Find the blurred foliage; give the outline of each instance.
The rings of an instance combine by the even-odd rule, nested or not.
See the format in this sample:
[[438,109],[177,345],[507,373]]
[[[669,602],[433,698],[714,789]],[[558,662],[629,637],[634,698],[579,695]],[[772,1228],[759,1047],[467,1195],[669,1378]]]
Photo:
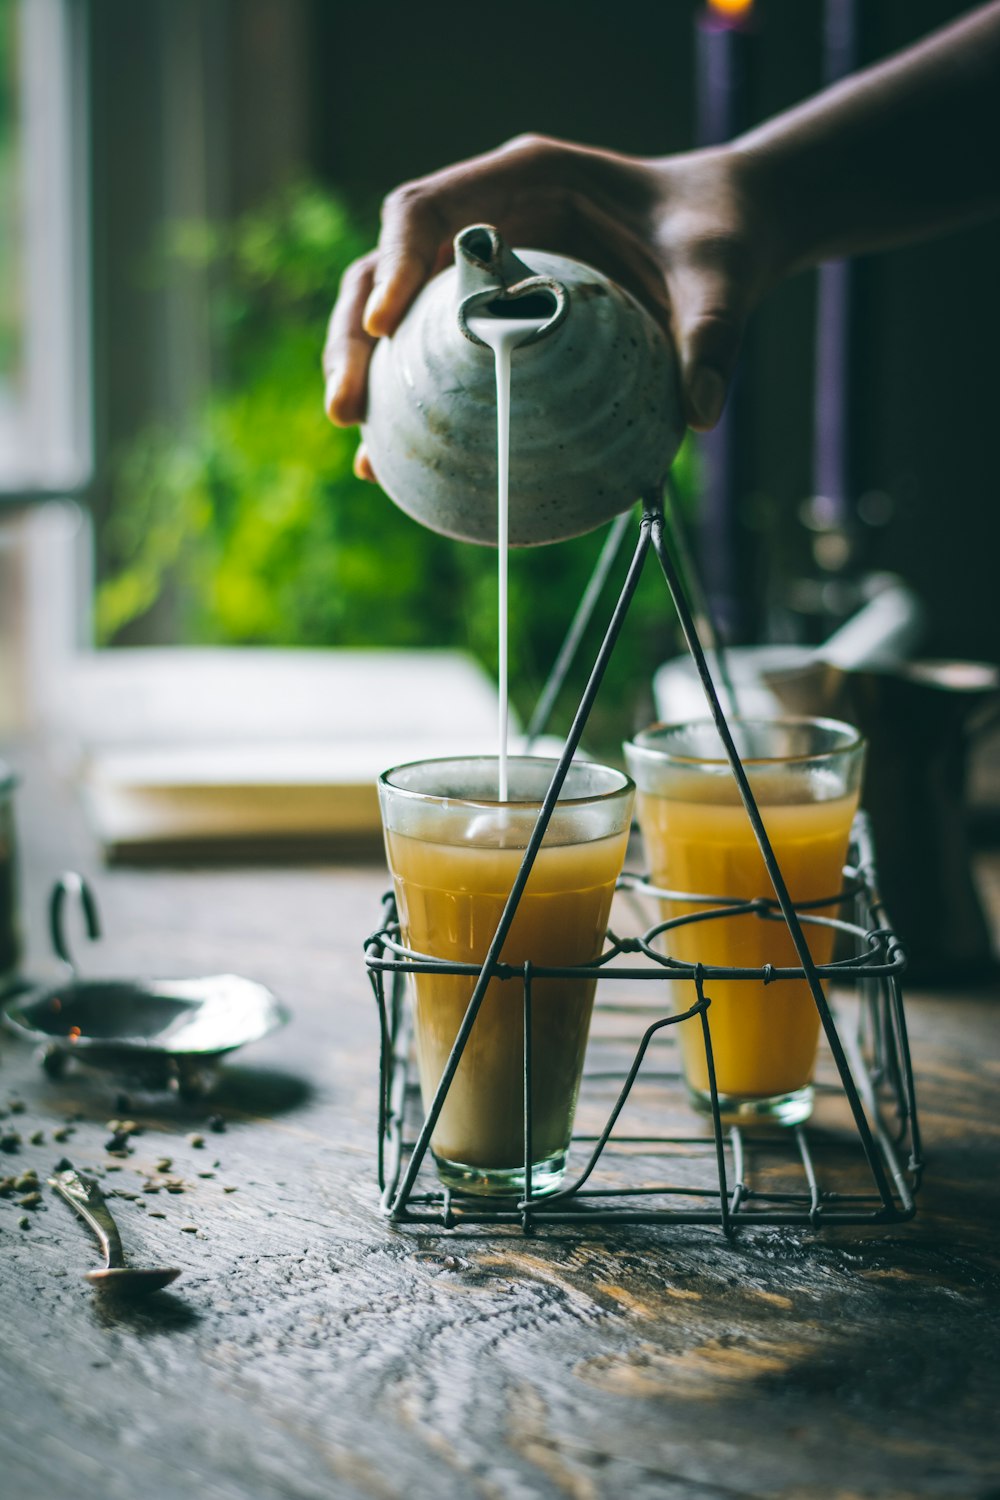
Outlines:
[[[171,239],[173,261],[210,273],[228,377],[183,432],[149,431],[136,441],[119,466],[102,540],[105,573],[97,598],[97,636],[105,644],[166,598],[181,642],[294,646],[449,646],[469,649],[493,672],[497,645],[495,552],[443,539],[411,522],[373,486],[355,479],[351,468],[357,434],[332,428],[323,416],[319,356],[328,308],[343,270],[369,241],[343,206],[326,191],[306,184],[224,231],[200,224],[177,225]],[[603,541],[603,532],[558,546],[514,552],[510,558],[511,684],[516,708],[526,718],[548,671]],[[651,563],[639,590],[587,740],[595,750],[610,754],[647,711],[651,669],[677,648],[672,613],[659,570]],[[555,729],[565,728],[596,646],[596,631],[559,708]],[[683,493],[692,494],[690,454],[686,449],[676,467]],[[624,556],[613,578],[617,589],[628,561]],[[611,598],[598,612],[603,624]]]

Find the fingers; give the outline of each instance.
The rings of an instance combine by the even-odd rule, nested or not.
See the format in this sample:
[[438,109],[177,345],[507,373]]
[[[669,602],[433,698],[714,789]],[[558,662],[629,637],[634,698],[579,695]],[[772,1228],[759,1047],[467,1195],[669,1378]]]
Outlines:
[[697,430],[708,430],[715,426],[721,415],[742,339],[746,317],[738,281],[720,271],[689,263],[668,273],[672,330],[680,364],[685,417],[689,425]]
[[333,423],[349,426],[364,419],[368,368],[375,340],[393,334],[422,286],[451,260],[451,237],[473,214],[489,214],[506,198],[509,162],[499,168],[494,164],[505,155],[502,150],[395,189],[383,203],[381,232],[377,249],[353,264],[346,272],[330,320],[323,358],[326,412]]
[[697,430],[709,430],[717,424],[722,413],[728,389],[728,379],[712,366],[705,362],[695,366],[685,380],[685,414],[689,425]]
[[449,201],[451,180],[461,178],[461,166],[432,178],[395,189],[383,203],[381,232],[377,249],[353,264],[344,275],[329,324],[323,358],[326,412],[336,425],[351,425],[364,420],[368,369],[375,340],[393,334],[419,290],[450,258],[452,232],[463,223],[461,206],[453,204],[454,225],[438,205]]
[[366,447],[362,442],[356,451],[353,463],[353,471],[358,478],[370,482],[377,483],[376,477]]
[[[636,295],[671,332],[679,355],[685,420],[699,431],[713,427],[721,415],[749,311],[769,285],[766,261],[748,222],[732,159],[723,152],[702,152],[651,163],[537,136],[521,136],[496,150],[397,188],[384,202],[379,247],[347,271],[332,315],[324,358],[327,409],[332,421],[346,425],[363,419],[368,369],[374,339],[393,334],[422,286],[451,259],[451,236],[466,223],[484,219],[496,223],[508,241],[570,254],[600,267]],[[371,467],[362,452],[356,470],[367,478]]]
[[558,167],[570,149],[540,137],[522,136],[491,152],[462,162],[395,189],[383,203],[381,228],[372,289],[364,311],[363,326],[371,336],[392,335],[421,287],[451,260],[453,236],[468,223],[483,220],[500,223],[505,233],[512,233],[508,219],[515,216],[519,199],[541,180],[543,188],[543,210],[534,228],[544,235],[547,203],[559,181]]
[[362,421],[365,413],[368,368],[375,341],[364,329],[362,319],[364,308],[372,290],[375,256],[368,255],[349,266],[342,279],[337,299],[330,318],[322,359],[325,382],[324,404],[328,417],[335,425],[348,426]]
[[433,201],[419,185],[407,185],[392,192],[383,203],[381,232],[375,258],[373,281],[363,314],[363,326],[369,335],[377,337],[393,333],[419,290],[436,270],[443,241],[447,243],[449,235]]

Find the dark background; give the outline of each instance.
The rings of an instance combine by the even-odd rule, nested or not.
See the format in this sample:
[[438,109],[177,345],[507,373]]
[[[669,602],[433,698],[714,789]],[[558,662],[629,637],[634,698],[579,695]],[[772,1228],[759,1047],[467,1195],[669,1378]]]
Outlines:
[[[658,154],[691,146],[694,120],[694,17],[702,6],[682,0],[657,5],[566,0],[511,12],[447,3],[421,7],[389,0],[375,7],[321,0],[215,0],[104,0],[92,8],[94,219],[99,375],[99,453],[104,466],[145,422],[182,410],[217,373],[205,339],[198,290],[162,291],[143,272],[158,223],[176,213],[233,214],[258,201],[283,181],[307,171],[345,192],[374,222],[379,198],[391,186],[529,129],[639,153]],[[898,570],[918,589],[930,612],[929,652],[1000,660],[1000,613],[995,606],[998,488],[994,475],[997,331],[1000,326],[1000,224],[996,223],[861,261],[857,265],[852,368],[852,498],[879,496],[872,508],[888,519],[867,541],[864,563]],[[763,607],[781,586],[775,575],[809,568],[809,539],[798,518],[811,489],[814,275],[786,283],[756,316],[744,358],[738,440],[738,482],[748,585],[764,628]],[[757,0],[745,124],[757,122],[815,91],[821,82],[821,0]],[[881,0],[860,7],[860,59],[873,62],[974,7],[945,0]],[[948,161],[928,161],[928,174],[948,172]]]

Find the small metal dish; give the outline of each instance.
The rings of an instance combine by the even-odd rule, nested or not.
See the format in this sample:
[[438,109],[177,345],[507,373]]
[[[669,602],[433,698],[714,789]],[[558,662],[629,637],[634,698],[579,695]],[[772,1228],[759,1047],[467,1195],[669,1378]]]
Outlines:
[[100,937],[100,921],[93,893],[80,876],[70,872],[55,883],[50,904],[50,927],[53,947],[68,969],[66,982],[19,996],[8,1007],[3,1018],[13,1031],[43,1047],[42,1064],[51,1077],[59,1077],[70,1060],[126,1078],[149,1088],[170,1088],[185,1097],[202,1096],[211,1086],[219,1063],[225,1055],[276,1030],[291,1018],[287,1008],[263,985],[230,973],[190,979],[124,980],[80,978],[65,938],[63,919],[66,897],[73,894],[80,902],[90,939]]

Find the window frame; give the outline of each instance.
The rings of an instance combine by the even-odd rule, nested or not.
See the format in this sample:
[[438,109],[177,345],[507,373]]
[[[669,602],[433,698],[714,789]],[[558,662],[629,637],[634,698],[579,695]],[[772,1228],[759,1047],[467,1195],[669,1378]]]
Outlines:
[[16,439],[0,449],[0,506],[86,495],[94,472],[90,222],[90,137],[86,0],[12,0],[16,4],[19,59],[18,107],[21,153],[19,174],[23,225],[24,345],[23,383],[13,422]]

